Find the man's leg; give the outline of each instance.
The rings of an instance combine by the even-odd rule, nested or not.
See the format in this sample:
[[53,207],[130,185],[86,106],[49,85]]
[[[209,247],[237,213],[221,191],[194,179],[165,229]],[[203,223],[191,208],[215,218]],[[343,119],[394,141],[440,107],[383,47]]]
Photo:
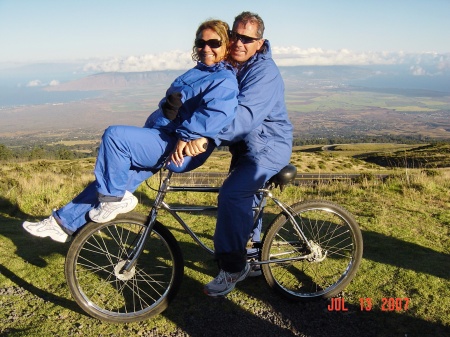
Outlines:
[[[261,241],[262,223],[265,204],[261,205],[260,204],[263,194],[259,193],[254,195],[253,208],[258,209],[262,207],[256,219],[254,213],[254,226],[250,234],[248,239],[246,252],[247,254],[247,261],[259,261],[260,251],[261,250],[259,246]],[[249,277],[254,277],[262,275],[261,269],[261,265],[252,265]],[[255,214],[258,211],[254,211]]]
[[[256,191],[271,177],[278,172],[274,170],[259,166],[249,160],[242,160],[235,166],[233,170],[224,182],[219,194],[218,212],[218,216],[214,238],[215,249],[219,262],[223,264],[222,269],[233,272],[241,269],[245,265],[246,259],[245,248],[254,224],[253,213],[253,207]],[[228,257],[232,254],[234,256],[231,261],[228,261]],[[238,253],[241,257],[238,259],[234,258]]]
[[224,295],[233,289],[236,282],[242,280],[248,275],[249,269],[247,262],[246,249],[246,245],[253,227],[253,212],[252,208],[254,201],[254,195],[259,188],[272,176],[277,173],[275,170],[259,166],[248,160],[241,160],[235,166],[233,170],[224,182],[220,190],[218,201],[218,214],[216,228],[214,236],[215,255],[221,270],[218,276],[211,282],[205,286],[205,292],[211,296]]

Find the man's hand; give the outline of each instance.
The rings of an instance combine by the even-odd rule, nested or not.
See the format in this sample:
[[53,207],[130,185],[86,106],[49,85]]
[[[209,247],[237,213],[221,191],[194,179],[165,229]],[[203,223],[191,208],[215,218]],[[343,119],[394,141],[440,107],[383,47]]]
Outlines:
[[177,166],[181,166],[184,161],[184,155],[189,156],[195,156],[206,151],[208,143],[208,139],[203,137],[203,138],[196,139],[189,142],[181,141],[183,140],[178,140],[177,144],[171,155],[170,154],[169,162],[173,162]]
[[179,108],[182,106],[182,100],[181,102],[182,94],[179,92],[174,92],[166,97],[166,101],[165,102],[162,106],[163,113],[166,118],[170,120],[174,120],[177,117]]

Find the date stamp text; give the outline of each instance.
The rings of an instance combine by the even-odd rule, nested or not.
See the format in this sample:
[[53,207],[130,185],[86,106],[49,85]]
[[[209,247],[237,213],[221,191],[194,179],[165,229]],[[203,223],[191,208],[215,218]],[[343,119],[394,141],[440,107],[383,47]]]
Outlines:
[[[369,297],[365,297],[360,299],[359,297],[360,311],[370,311],[374,309],[378,308],[382,311],[394,311],[399,312],[408,310],[410,302],[410,299],[406,297],[402,298],[398,297],[399,298],[390,297],[382,298],[381,301],[376,301]],[[344,298],[341,297],[330,298],[330,302],[327,307],[328,311],[345,312],[349,310]]]

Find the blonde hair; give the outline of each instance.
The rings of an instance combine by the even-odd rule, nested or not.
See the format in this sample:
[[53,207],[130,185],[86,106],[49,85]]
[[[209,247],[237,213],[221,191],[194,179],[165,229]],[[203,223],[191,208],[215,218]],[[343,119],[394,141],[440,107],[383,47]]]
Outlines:
[[[197,39],[203,30],[208,29],[212,30],[218,34],[222,42],[222,46],[225,46],[225,52],[224,59],[226,59],[229,53],[229,38],[228,36],[229,26],[226,22],[219,20],[209,20],[202,23],[198,28],[195,35]],[[198,52],[198,48],[194,45],[192,50],[192,54],[191,56],[193,61],[198,61],[199,59]]]

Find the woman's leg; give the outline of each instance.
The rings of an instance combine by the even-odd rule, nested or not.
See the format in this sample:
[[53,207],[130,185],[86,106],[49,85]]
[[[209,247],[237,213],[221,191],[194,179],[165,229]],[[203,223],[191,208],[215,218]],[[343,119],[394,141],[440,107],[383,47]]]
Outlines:
[[68,234],[71,234],[81,227],[87,222],[89,221],[88,216],[88,212],[95,207],[98,202],[97,191],[96,186],[96,182],[94,181],[87,186],[83,191],[70,202],[61,208],[52,212],[52,214],[56,220],[64,229]]
[[[141,183],[152,175],[164,162],[163,156],[174,146],[175,140],[165,134],[153,129],[125,126],[115,126],[109,128],[105,131],[97,160],[95,171],[97,176],[103,179],[102,183],[95,181],[87,186],[83,191],[70,202],[52,213],[56,220],[70,235],[90,220],[87,214],[99,203],[99,186],[109,186],[107,182],[112,181],[113,186],[118,186],[116,182],[116,176],[120,177],[123,187],[116,195],[108,194],[119,201],[125,191],[134,192]],[[103,194],[110,193],[105,187]],[[145,165],[154,165],[147,168]]]
[[119,201],[126,191],[132,192],[146,179],[163,166],[168,156],[174,147],[176,142],[176,137],[165,133],[156,129],[145,128],[130,126],[111,126],[105,132],[103,136],[94,172],[97,180],[97,190],[101,201]]

